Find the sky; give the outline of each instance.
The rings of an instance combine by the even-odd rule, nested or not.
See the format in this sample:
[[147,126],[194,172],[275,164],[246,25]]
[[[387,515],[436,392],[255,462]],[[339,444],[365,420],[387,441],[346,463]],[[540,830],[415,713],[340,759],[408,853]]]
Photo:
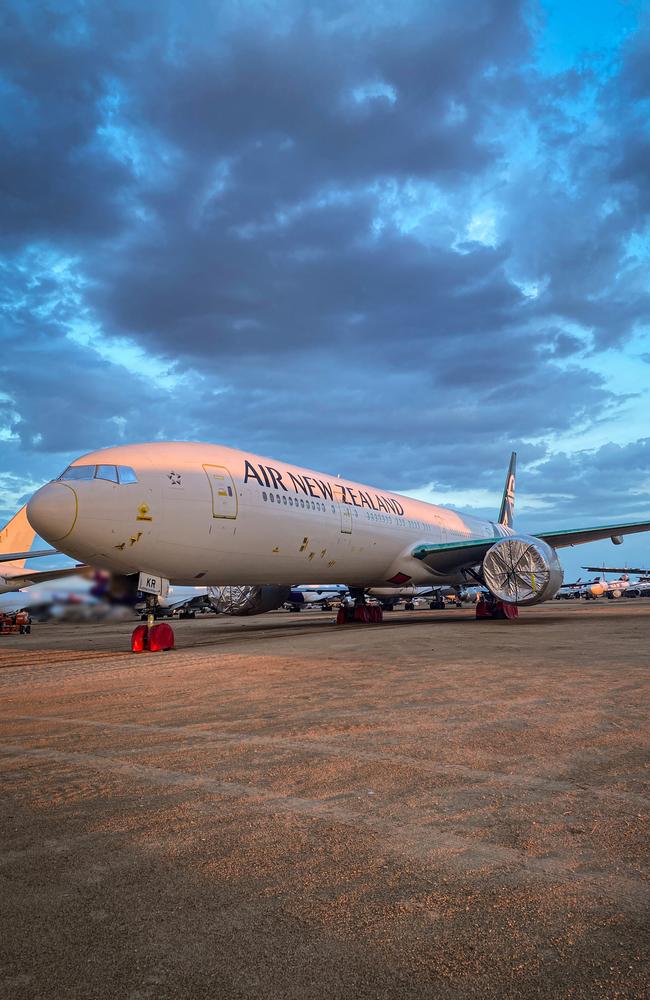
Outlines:
[[[193,0],[27,3],[6,0],[0,13],[0,337],[0,514],[7,518],[40,486],[85,451],[118,443],[162,439],[215,441],[488,516],[496,516],[510,451],[519,452],[517,527],[529,531],[650,518],[650,16],[639,1],[482,0],[386,3],[200,2]],[[569,579],[584,562],[650,563],[650,537],[636,535],[619,548],[600,543],[561,553]]]

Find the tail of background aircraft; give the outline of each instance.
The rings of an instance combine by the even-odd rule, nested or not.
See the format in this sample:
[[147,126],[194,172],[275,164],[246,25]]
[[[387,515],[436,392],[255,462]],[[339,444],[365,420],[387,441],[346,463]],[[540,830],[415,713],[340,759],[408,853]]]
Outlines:
[[498,519],[498,523],[502,524],[510,528],[513,528],[514,516],[515,492],[516,464],[517,453],[513,451],[511,457],[507,475]]
[[[23,553],[29,551],[35,536],[35,532],[28,522],[26,514],[26,506],[23,506],[0,532],[0,554]],[[2,565],[20,568],[24,567],[26,559],[22,558]]]

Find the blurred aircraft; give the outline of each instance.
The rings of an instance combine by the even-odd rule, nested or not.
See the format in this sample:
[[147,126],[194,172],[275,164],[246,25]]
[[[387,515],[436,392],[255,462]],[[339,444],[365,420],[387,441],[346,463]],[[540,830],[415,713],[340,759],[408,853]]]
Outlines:
[[[208,588],[204,587],[184,586],[170,586],[167,595],[159,599],[158,606],[154,617],[161,618],[175,617],[182,618],[195,618],[196,614],[213,610],[208,594]],[[145,610],[145,598],[136,601],[136,609],[143,621],[148,617]]]

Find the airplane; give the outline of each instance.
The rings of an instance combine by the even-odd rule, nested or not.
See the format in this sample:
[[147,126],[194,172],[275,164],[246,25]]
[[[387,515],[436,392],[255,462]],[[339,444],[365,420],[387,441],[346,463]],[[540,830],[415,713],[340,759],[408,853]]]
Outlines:
[[[404,602],[406,610],[414,610],[416,600],[430,598],[430,608],[444,606],[444,600],[441,593],[442,588],[420,587],[371,587],[365,589],[366,596],[379,602],[385,610],[392,610],[399,602]],[[339,599],[350,599],[350,592],[348,587],[344,585],[318,586],[299,586],[291,590],[290,600],[285,603],[293,610],[298,611],[306,604],[319,604],[328,608],[332,601]]]
[[503,604],[530,606],[555,597],[564,579],[556,549],[606,538],[620,544],[623,535],[650,530],[650,520],[535,532],[531,534],[516,533],[513,525],[516,454],[512,454],[498,520],[489,521],[405,496],[223,446],[192,442],[154,442],[101,449],[77,458],[58,477],[38,490],[26,506],[29,523],[46,541],[72,557],[107,570],[134,589],[148,592],[151,608],[170,582],[175,585],[247,587],[248,613],[260,613],[283,604],[296,580],[320,585],[345,581],[356,603],[363,605],[367,587],[483,584]]
[[24,570],[26,559],[38,558],[58,554],[56,549],[30,551],[29,548],[33,542],[36,533],[27,518],[26,506],[22,506],[0,532],[0,594],[19,592],[35,585],[79,574],[81,568],[77,566],[39,571]]
[[[294,612],[298,612],[308,605],[319,605],[328,611],[332,602],[350,600],[350,591],[347,586],[339,584],[322,585],[299,585],[290,589],[288,596],[282,606]],[[444,607],[442,588],[412,587],[373,587],[365,589],[365,595],[380,603],[384,610],[391,610],[401,601],[405,601],[405,610],[414,610],[416,599],[431,597],[430,608]],[[250,588],[228,586],[208,587],[208,599],[217,613],[235,616],[251,614],[247,599]]]
[[582,595],[585,585],[581,578],[571,583],[563,583],[559,590],[555,596],[555,600],[565,600],[580,599]]
[[[647,584],[650,584],[650,570],[637,567],[608,567],[604,566],[598,567],[582,567],[591,572],[597,572],[602,574],[595,582],[595,586],[592,591],[594,597],[605,595],[610,598],[625,596],[633,597],[646,596],[648,591]],[[604,573],[616,573],[620,574],[618,579],[607,581]],[[630,578],[630,574],[636,575],[639,579],[633,582]]]
[[586,599],[595,599],[599,597],[605,596],[610,599],[620,598],[630,585],[629,578],[625,573],[618,579],[608,581],[604,575],[597,577],[592,581],[588,582],[583,588],[581,592]]
[[[156,611],[156,616],[161,618],[176,617],[180,619],[195,618],[197,613],[213,610],[209,594],[208,587],[186,587],[170,586],[168,593],[164,598],[159,598]],[[145,605],[145,598],[136,601],[136,611],[140,611]],[[140,615],[145,620],[148,616],[144,613]]]
[[337,584],[330,585],[299,585],[291,589],[289,598],[285,603],[285,607],[294,612],[299,612],[307,605],[319,605],[326,610],[330,610],[332,602],[342,600],[348,596],[348,589],[345,585]]

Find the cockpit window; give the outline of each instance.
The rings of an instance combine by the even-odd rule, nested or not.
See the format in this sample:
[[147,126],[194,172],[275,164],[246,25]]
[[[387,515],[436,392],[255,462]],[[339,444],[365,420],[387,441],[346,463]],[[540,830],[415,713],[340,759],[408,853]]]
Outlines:
[[59,476],[59,480],[90,480],[94,478],[105,480],[116,483],[129,484],[139,482],[132,467],[108,465],[97,465],[79,466],[71,465]]
[[95,478],[110,481],[116,483],[118,482],[116,467],[112,465],[99,465],[96,467]]
[[117,468],[119,476],[119,483],[124,484],[137,483],[138,481],[137,477],[134,471],[131,467],[119,466]]
[[70,465],[59,477],[60,480],[88,480],[93,479],[95,472],[95,465],[83,466],[78,466]]

